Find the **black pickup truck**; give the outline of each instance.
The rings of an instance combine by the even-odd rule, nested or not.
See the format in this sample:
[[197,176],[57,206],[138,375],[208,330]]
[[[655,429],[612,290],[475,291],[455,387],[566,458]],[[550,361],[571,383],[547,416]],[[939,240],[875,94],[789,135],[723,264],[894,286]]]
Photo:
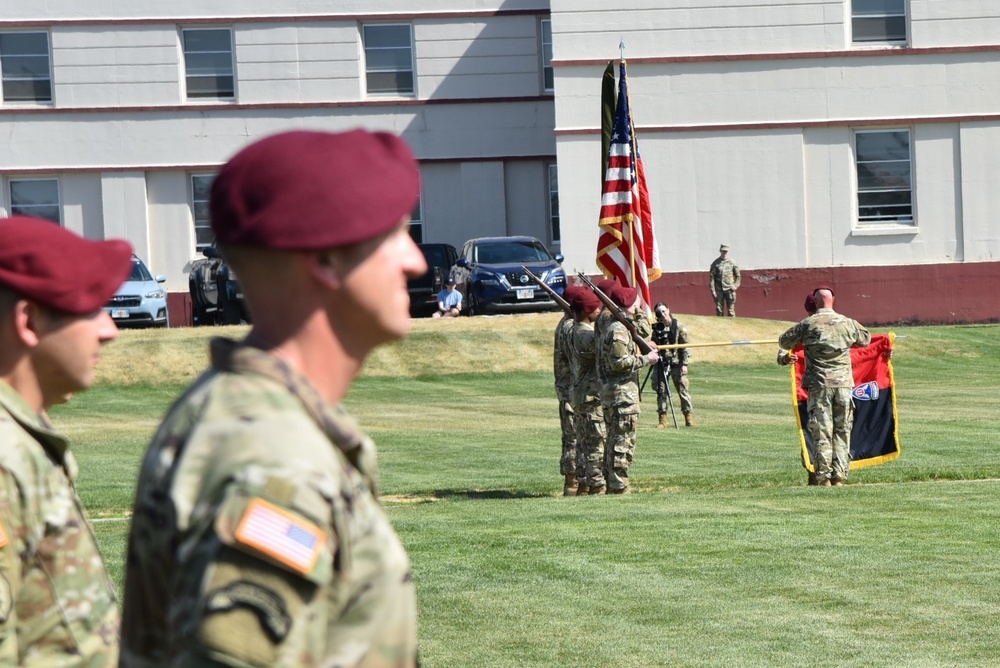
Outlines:
[[457,260],[457,251],[453,245],[442,243],[423,243],[418,245],[424,256],[429,270],[422,276],[409,280],[408,285],[410,300],[410,312],[413,317],[424,316],[431,314],[436,310],[437,296],[442,289],[450,274],[451,269]]

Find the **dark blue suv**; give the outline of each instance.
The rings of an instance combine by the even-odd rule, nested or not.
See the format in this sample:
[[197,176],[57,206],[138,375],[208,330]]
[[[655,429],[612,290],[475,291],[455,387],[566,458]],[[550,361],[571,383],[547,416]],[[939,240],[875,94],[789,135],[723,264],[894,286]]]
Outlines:
[[561,264],[564,258],[561,254],[552,255],[538,239],[525,236],[491,237],[472,239],[465,243],[452,273],[464,298],[464,312],[472,315],[496,312],[515,312],[559,308],[547,292],[535,284],[523,270],[522,265],[539,277],[561,295],[566,286],[566,276]]

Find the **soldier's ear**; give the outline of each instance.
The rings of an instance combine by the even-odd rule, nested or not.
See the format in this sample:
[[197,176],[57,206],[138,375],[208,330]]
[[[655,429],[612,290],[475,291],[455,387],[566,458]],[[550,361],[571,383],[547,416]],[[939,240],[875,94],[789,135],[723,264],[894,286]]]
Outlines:
[[311,251],[306,254],[306,261],[309,274],[315,281],[331,289],[339,289],[343,282],[345,270],[342,256],[335,250],[327,249],[318,251]]

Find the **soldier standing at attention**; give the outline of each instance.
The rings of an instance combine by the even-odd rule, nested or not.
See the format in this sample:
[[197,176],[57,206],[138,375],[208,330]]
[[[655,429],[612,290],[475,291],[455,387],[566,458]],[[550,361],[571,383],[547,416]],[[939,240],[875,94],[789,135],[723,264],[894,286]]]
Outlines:
[[720,246],[720,256],[710,265],[710,289],[715,302],[717,316],[727,315],[735,318],[736,293],[741,283],[741,277],[738,265],[728,256],[729,246],[724,244]]
[[106,667],[117,665],[119,618],[115,592],[74,486],[78,466],[66,439],[53,430],[45,411],[92,385],[102,346],[118,337],[117,326],[102,308],[131,273],[132,249],[126,241],[88,241],[47,220],[18,216],[0,220],[0,665]]
[[[558,402],[562,438],[561,445],[560,471],[564,478],[563,496],[575,496],[578,490],[577,473],[577,434],[574,410],[571,399],[572,387],[570,354],[571,336],[576,323],[572,313],[565,313],[557,324],[554,335],[553,368],[555,387]],[[578,288],[574,286],[566,286],[563,296],[568,302]]]
[[847,480],[850,460],[850,438],[853,421],[852,392],[854,385],[850,348],[868,346],[871,341],[871,333],[854,320],[833,311],[834,297],[832,289],[822,285],[813,292],[817,311],[791,328],[779,337],[779,347],[790,351],[800,344],[805,348],[806,366],[801,386],[808,392],[808,427],[814,443],[816,476],[817,484],[821,486],[841,485]]
[[598,377],[596,361],[596,345],[594,324],[601,313],[602,303],[589,289],[578,289],[571,297],[571,304],[577,318],[577,322],[569,338],[571,372],[572,400],[576,417],[578,458],[577,474],[578,478],[578,495],[600,495],[606,492],[606,481],[604,473],[604,459],[607,431],[601,400],[601,384]]
[[370,351],[378,345],[404,337],[411,328],[407,281],[426,272],[426,262],[406,231],[418,196],[418,166],[406,144],[395,135],[358,130],[337,134],[299,130],[271,136],[246,147],[225,164],[214,181],[210,201],[211,222],[220,249],[239,276],[254,324],[244,341],[217,339],[211,342],[211,366],[171,408],[157,432],[141,466],[128,548],[122,631],[122,666],[316,666],[409,667],[417,665],[416,602],[408,558],[378,501],[375,446],[340,404]]
[[[631,334],[624,324],[613,318],[608,321],[599,344],[603,379],[602,398],[608,430],[606,447],[607,491],[610,495],[630,493],[629,469],[634,457],[636,428],[639,414],[639,388],[637,372],[642,368],[659,362],[659,355],[655,349],[647,355],[640,354]],[[627,317],[634,317],[640,306],[638,291],[631,287],[616,287],[611,292],[610,299],[622,309]]]

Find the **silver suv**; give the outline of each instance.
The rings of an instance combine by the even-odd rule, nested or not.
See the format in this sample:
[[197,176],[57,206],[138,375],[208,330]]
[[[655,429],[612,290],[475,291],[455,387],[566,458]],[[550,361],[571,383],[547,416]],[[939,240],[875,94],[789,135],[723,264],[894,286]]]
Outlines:
[[161,284],[166,281],[166,276],[158,275],[154,278],[143,261],[133,254],[131,274],[108,302],[104,309],[118,325],[167,327],[168,321],[167,296]]

